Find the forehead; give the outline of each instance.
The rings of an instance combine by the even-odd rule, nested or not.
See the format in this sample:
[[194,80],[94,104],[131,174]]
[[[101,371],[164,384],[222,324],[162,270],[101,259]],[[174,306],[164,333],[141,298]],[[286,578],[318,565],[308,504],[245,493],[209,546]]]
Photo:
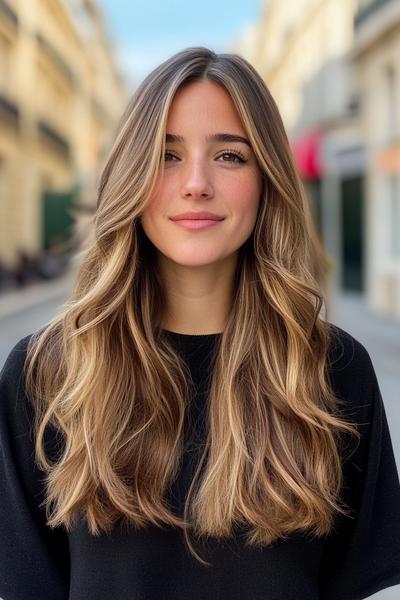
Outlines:
[[171,104],[167,120],[167,131],[180,134],[182,129],[198,130],[213,127],[232,133],[244,133],[243,125],[229,93],[223,86],[211,81],[194,81],[186,84],[177,91]]

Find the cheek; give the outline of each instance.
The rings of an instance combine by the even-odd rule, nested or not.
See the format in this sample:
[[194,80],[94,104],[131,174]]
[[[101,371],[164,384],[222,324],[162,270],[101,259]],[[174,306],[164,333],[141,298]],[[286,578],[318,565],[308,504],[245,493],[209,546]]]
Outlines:
[[145,222],[153,221],[164,214],[164,207],[166,207],[168,203],[164,199],[164,197],[160,189],[156,189],[148,200],[145,208],[142,214],[142,220]]
[[229,203],[232,209],[238,213],[243,212],[243,217],[245,214],[249,215],[257,212],[262,187],[259,178],[252,177],[248,178],[239,179],[226,185],[225,191],[229,199]]
[[168,182],[165,181],[165,177],[159,176],[157,180],[153,189],[152,194],[148,199],[144,213],[145,211],[148,215],[157,213],[162,210],[163,204],[167,204],[166,198],[168,195]]

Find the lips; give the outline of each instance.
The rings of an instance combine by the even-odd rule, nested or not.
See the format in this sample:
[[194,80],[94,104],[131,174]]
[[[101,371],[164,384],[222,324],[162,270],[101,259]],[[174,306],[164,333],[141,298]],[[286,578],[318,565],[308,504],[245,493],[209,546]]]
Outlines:
[[208,212],[185,212],[169,218],[174,221],[185,220],[208,220],[219,221],[224,219],[224,217]]

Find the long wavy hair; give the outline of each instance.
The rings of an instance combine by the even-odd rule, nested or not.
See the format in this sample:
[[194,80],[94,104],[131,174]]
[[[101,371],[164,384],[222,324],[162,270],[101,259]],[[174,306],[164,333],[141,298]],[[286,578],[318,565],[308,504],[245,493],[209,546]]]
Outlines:
[[[285,130],[277,106],[261,77],[245,59],[235,54],[217,54],[202,46],[182,50],[151,71],[135,92],[121,118],[111,150],[99,178],[97,205],[93,218],[93,237],[84,251],[71,295],[58,315],[31,336],[25,365],[26,388],[35,408],[36,461],[45,473],[47,525],[71,529],[79,514],[85,519],[91,534],[109,533],[118,519],[137,529],[151,525],[181,527],[191,553],[205,565],[210,564],[197,553],[188,536],[226,538],[236,526],[247,526],[246,544],[264,545],[302,530],[319,537],[331,531],[337,513],[348,514],[340,493],[342,482],[341,431],[360,436],[352,423],[343,419],[329,379],[329,351],[332,335],[331,324],[320,315],[325,299],[321,281],[327,263],[314,227],[308,202],[294,164]],[[164,497],[177,473],[183,449],[184,419],[190,387],[190,371],[161,328],[166,302],[165,291],[156,268],[155,250],[141,227],[140,216],[150,197],[163,164],[167,115],[177,89],[193,80],[211,80],[227,89],[242,121],[263,175],[263,188],[255,228],[239,252],[231,311],[216,348],[207,408],[207,439],[187,495],[183,517],[173,513]],[[47,455],[44,444],[48,428],[54,430],[60,443],[55,457]]]

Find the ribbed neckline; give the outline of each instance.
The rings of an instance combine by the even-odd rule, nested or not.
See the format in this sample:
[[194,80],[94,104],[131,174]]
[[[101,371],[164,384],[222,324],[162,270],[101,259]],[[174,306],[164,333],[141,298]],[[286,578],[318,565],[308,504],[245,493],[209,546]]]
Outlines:
[[209,338],[214,338],[220,336],[222,336],[222,332],[213,333],[207,334],[185,334],[168,330],[164,329],[163,330],[164,332],[168,334],[177,338],[184,339],[197,339],[202,338],[200,339]]

